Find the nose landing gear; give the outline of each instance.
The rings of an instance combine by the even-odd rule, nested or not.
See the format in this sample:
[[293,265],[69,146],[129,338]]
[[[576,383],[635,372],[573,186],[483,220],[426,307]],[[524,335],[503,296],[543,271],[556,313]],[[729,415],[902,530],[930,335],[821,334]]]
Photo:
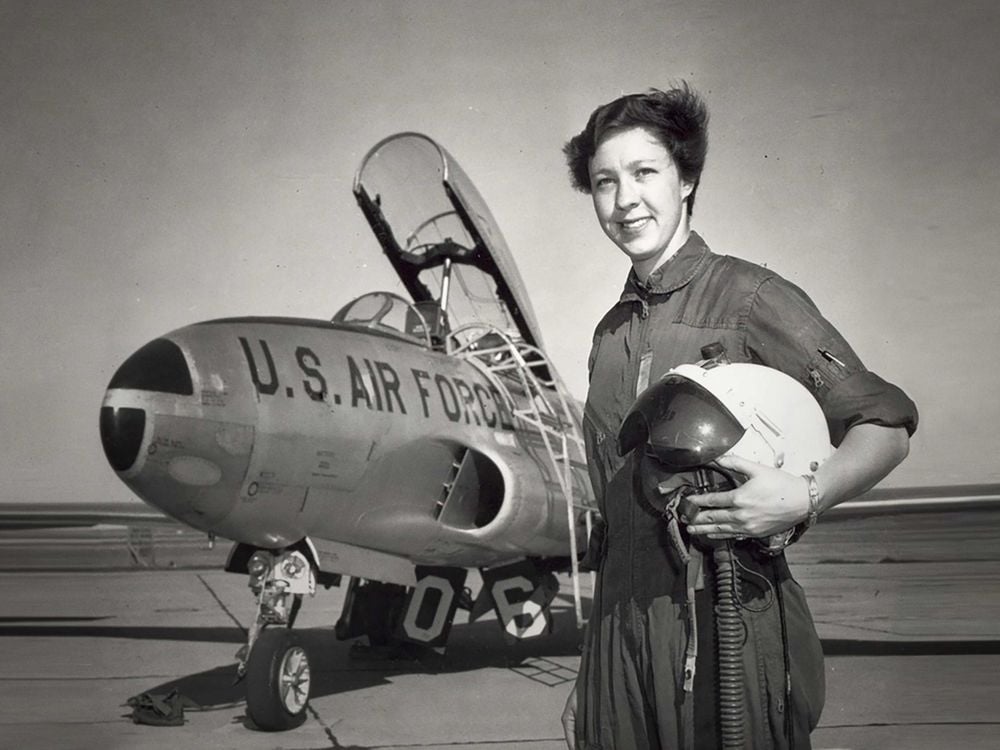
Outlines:
[[309,653],[297,633],[291,630],[305,594],[315,595],[316,574],[308,560],[300,551],[270,552],[260,549],[249,559],[250,587],[257,597],[256,616],[248,631],[247,644],[238,651],[237,680],[246,678],[247,715],[257,728],[266,731],[281,731],[297,727],[305,720],[310,693],[311,679]]

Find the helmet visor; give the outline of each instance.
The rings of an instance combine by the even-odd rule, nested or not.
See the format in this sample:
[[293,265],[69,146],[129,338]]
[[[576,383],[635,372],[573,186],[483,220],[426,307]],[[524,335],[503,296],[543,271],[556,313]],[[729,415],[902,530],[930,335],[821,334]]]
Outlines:
[[741,439],[745,431],[734,415],[713,395],[700,384],[676,374],[666,376],[642,393],[627,414],[619,434],[619,452],[623,455],[645,441],[647,453],[653,457],[667,470],[673,472],[687,471],[707,464],[726,453]]

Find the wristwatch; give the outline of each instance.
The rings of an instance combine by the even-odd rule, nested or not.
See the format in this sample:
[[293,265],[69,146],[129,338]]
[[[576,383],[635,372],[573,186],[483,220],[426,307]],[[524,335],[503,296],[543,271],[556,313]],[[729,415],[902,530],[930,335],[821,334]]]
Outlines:
[[808,494],[808,514],[805,523],[804,531],[815,525],[818,519],[819,511],[819,491],[814,474],[805,474],[801,476],[806,479]]

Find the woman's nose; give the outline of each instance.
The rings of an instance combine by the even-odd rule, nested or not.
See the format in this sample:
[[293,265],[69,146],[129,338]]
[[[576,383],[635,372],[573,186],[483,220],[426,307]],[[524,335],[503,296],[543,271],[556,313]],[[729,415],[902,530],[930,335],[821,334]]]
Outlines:
[[620,210],[627,210],[638,204],[638,192],[635,185],[627,180],[622,180],[618,185],[616,196],[616,207]]

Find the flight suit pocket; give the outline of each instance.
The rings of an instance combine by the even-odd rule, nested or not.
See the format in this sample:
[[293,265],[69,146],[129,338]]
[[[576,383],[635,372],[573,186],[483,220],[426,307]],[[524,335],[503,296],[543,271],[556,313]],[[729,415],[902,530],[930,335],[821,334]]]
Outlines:
[[580,562],[580,569],[586,571],[596,571],[600,570],[601,564],[604,559],[606,550],[606,534],[607,526],[602,518],[597,517],[594,521],[588,540],[588,544],[585,554]]
[[[822,647],[811,618],[801,587],[788,576],[775,584],[781,587],[781,594],[775,598],[773,606],[753,617],[753,642],[756,647],[757,684],[763,694],[759,699],[752,695],[749,707],[751,716],[760,716],[760,730],[754,729],[754,747],[765,747],[783,750],[793,747],[797,750],[810,749],[810,733],[818,724],[825,700],[825,679]],[[754,682],[748,680],[747,688],[752,694]],[[783,629],[787,640],[782,640]]]
[[791,580],[786,588],[785,609],[788,635],[789,669],[791,681],[791,695],[793,716],[796,720],[796,735],[810,732],[818,725],[825,702],[825,667],[822,645],[816,630],[802,589],[797,582]]
[[584,413],[583,424],[587,447],[587,468],[599,506],[603,506],[603,499],[608,483],[616,468],[615,456],[611,455],[617,445],[602,423],[588,408]]

